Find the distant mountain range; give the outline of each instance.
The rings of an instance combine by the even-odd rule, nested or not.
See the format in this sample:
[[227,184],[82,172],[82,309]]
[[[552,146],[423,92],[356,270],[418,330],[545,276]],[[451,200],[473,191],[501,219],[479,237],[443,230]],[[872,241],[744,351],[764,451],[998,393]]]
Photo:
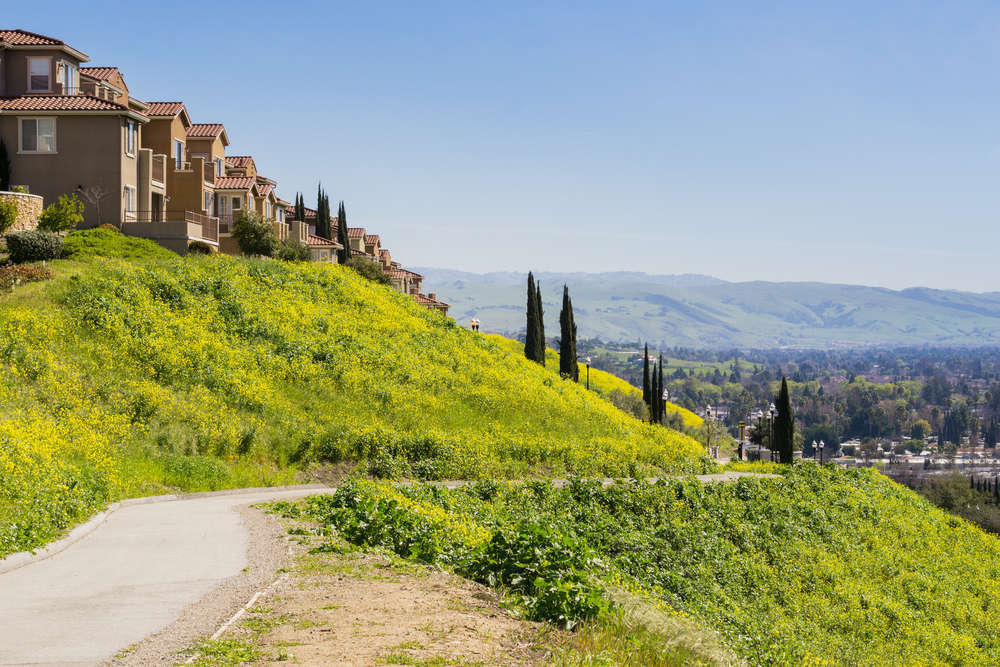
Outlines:
[[[548,335],[557,333],[562,284],[569,284],[580,336],[608,341],[647,340],[658,345],[710,348],[822,348],[899,345],[1000,345],[1000,292],[976,293],[919,288],[896,290],[874,287],[819,283],[728,282],[704,275],[653,275],[629,272],[608,273],[536,273],[542,287]],[[463,323],[474,317],[481,320],[483,330],[515,335],[524,328],[525,274],[509,272],[479,274],[432,268],[415,268],[425,276],[424,289],[452,304],[451,315]]]

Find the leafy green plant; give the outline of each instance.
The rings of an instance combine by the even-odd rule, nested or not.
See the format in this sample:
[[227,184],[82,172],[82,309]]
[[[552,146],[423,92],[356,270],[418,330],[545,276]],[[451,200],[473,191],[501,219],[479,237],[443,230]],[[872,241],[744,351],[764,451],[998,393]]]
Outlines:
[[176,256],[153,241],[124,235],[114,227],[103,226],[95,229],[73,231],[65,237],[62,254],[67,258],[81,259],[95,256],[127,259],[168,258]]
[[354,256],[345,264],[363,277],[373,282],[385,285],[389,285],[391,281],[388,275],[385,273],[381,264],[365,257],[359,256]]
[[300,262],[310,261],[311,257],[309,246],[294,239],[286,239],[279,243],[275,256],[283,261]]
[[52,273],[50,269],[40,266],[18,265],[0,265],[0,291],[8,290],[17,285],[26,283],[43,281],[52,277]]
[[8,233],[5,237],[11,261],[16,264],[37,261],[51,260],[60,258],[63,246],[63,240],[57,235],[47,231],[32,230]]
[[278,246],[278,242],[271,223],[255,212],[243,209],[233,222],[232,235],[238,242],[240,250],[244,255],[253,256],[263,256],[268,257],[273,256]]
[[38,225],[39,229],[56,233],[71,230],[84,221],[83,215],[85,207],[76,194],[71,196],[60,195],[57,202],[52,204],[45,208],[39,218]]
[[9,199],[0,199],[0,234],[3,234],[12,227],[17,220],[18,214],[18,209],[16,203]]

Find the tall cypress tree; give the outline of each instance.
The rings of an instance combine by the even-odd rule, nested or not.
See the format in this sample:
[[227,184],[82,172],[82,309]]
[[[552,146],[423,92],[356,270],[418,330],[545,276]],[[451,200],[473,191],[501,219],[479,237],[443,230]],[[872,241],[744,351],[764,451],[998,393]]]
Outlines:
[[560,315],[561,334],[560,347],[560,373],[578,382],[579,372],[576,350],[576,336],[577,328],[575,324],[570,296],[568,290],[568,286],[564,285],[563,303]]
[[338,261],[342,264],[346,264],[350,258],[351,254],[350,247],[346,213],[344,202],[340,201],[337,216],[338,221],[337,242],[342,245],[342,249],[338,253]]
[[301,193],[297,193],[295,214],[296,220],[303,221],[305,220],[305,214],[304,195]]
[[794,432],[794,417],[791,406],[789,392],[786,380],[783,376],[780,390],[775,403],[777,413],[774,422],[774,430],[775,448],[779,455],[780,463],[791,464],[793,460]]
[[536,301],[537,297],[537,292],[533,273],[529,271],[527,286],[526,322],[525,343],[524,351],[527,359],[538,362],[537,356],[537,343],[538,327],[536,319],[538,310]]
[[653,424],[657,423],[658,405],[656,397],[657,393],[657,378],[658,376],[656,363],[654,362],[652,369],[651,383],[650,388],[650,396],[649,409],[650,423]]
[[648,343],[644,345],[643,362],[643,387],[642,385],[643,399],[644,403],[651,409],[651,405],[650,401],[651,397],[650,374],[648,351]]
[[536,342],[537,348],[536,354],[538,363],[545,367],[546,361],[546,343],[544,327],[544,312],[540,287],[540,283],[536,281],[536,295],[535,299],[536,315],[535,320],[537,328]]

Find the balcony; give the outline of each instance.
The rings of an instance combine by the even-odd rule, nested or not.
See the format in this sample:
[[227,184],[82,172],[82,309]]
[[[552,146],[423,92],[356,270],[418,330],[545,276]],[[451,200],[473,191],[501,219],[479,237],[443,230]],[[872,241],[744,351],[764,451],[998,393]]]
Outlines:
[[125,214],[121,227],[122,232],[128,235],[150,239],[165,247],[181,254],[186,254],[190,245],[194,243],[204,244],[217,251],[219,239],[219,219],[192,211],[138,211]]
[[215,185],[215,167],[213,163],[209,162],[205,162],[203,166],[204,182],[207,184]]
[[165,184],[166,164],[166,155],[159,154],[157,155],[153,155],[151,161],[151,177],[152,181],[163,186]]

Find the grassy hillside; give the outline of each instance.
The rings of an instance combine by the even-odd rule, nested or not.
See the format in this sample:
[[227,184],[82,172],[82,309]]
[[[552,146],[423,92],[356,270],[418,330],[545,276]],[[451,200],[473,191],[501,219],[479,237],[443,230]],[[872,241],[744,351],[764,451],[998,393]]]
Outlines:
[[[404,555],[444,565],[486,583],[507,587],[534,617],[559,622],[613,616],[621,606],[650,605],[668,618],[680,616],[718,634],[726,645],[751,664],[998,664],[1000,656],[1000,540],[948,514],[871,469],[845,470],[805,463],[783,469],[782,479],[745,478],[731,484],[704,485],[694,481],[640,482],[607,488],[585,481],[560,490],[545,483],[477,485],[451,491],[430,487],[393,488],[390,484],[357,483],[332,498],[314,499],[310,510],[356,544],[386,546]],[[633,664],[687,664],[704,659],[697,641],[677,646],[662,638],[662,658],[642,660]]]
[[373,284],[340,267],[212,257],[176,258],[128,245],[129,260],[88,257],[92,245],[77,237],[78,258],[51,263],[54,279],[17,287],[0,298],[0,554],[39,544],[113,498],[179,489],[196,490],[289,482],[311,461],[364,462],[374,474],[446,478],[513,477],[539,473],[616,475],[699,471],[710,465],[693,439],[667,429],[650,427],[622,413],[605,400],[420,306],[409,298]]
[[[622,379],[610,373],[594,368],[590,368],[590,385],[592,390],[603,396],[615,391],[633,395],[641,396],[641,390]],[[500,347],[509,350],[510,354],[523,356],[524,350],[523,343],[495,334],[486,334],[487,338],[493,341]],[[667,402],[666,407],[667,411],[680,414],[685,426],[696,427],[703,425],[703,420],[694,413],[680,406]],[[556,375],[559,375],[559,356],[556,350],[546,348],[546,368]],[[580,382],[584,384],[586,369],[585,364],[580,364]]]
[[[917,288],[898,291],[875,287],[814,283],[725,282],[639,274],[575,274],[546,276],[540,275],[545,309],[551,317],[558,315],[563,281],[569,284],[582,338],[599,337],[608,341],[649,341],[656,345],[724,348],[741,347],[759,348],[782,347],[816,348],[875,345],[979,345],[1000,343],[1000,293],[979,294]],[[435,269],[420,269],[426,277],[425,286],[452,304],[452,314],[461,321],[478,316],[484,329],[512,335],[523,329],[524,277],[514,274],[482,275]]]

